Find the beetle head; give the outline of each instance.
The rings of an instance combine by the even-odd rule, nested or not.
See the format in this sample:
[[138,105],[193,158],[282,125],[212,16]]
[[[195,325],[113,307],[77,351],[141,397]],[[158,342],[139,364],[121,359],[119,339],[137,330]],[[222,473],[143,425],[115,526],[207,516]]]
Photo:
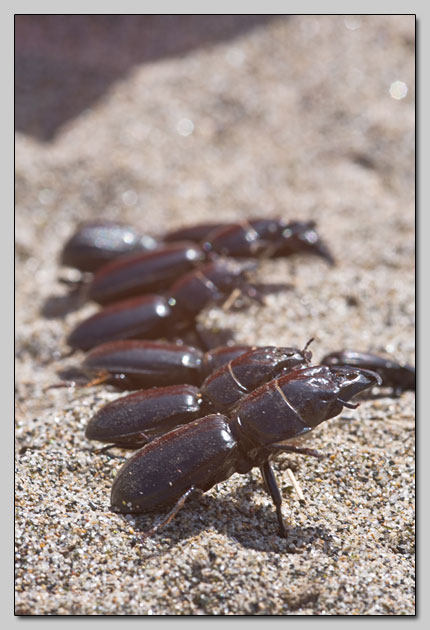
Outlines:
[[324,421],[337,415],[345,406],[354,408],[358,405],[349,402],[351,398],[360,392],[370,387],[382,383],[379,375],[371,371],[353,368],[341,367],[315,366],[292,371],[279,379],[279,386],[288,402],[294,409],[305,426],[312,428]]
[[302,350],[292,347],[273,347],[270,358],[273,366],[272,374],[273,374],[272,378],[292,369],[307,366],[309,366],[312,358],[312,352],[306,349],[314,339],[311,339]]
[[286,226],[282,233],[283,242],[280,246],[277,255],[285,255],[303,252],[312,253],[325,259],[331,265],[335,264],[334,259],[327,246],[322,240],[316,231],[315,227],[316,225],[314,221],[309,221],[305,222],[299,221],[293,221]]

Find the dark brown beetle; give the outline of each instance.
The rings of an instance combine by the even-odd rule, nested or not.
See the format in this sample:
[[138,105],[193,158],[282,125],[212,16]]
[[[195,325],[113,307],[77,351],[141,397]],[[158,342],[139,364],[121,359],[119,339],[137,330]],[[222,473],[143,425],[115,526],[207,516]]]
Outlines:
[[[186,385],[180,385],[172,387],[158,387],[124,397],[109,403],[103,407],[95,414],[87,425],[86,438],[129,448],[138,448],[154,437],[164,433],[178,425],[187,423],[212,411],[227,412],[244,396],[266,382],[290,369],[309,363],[312,355],[309,351],[290,348],[263,347],[252,349],[229,361],[204,380],[200,390]],[[227,359],[226,352],[222,358]]]
[[[165,242],[191,241],[204,247],[205,251],[211,251],[235,257],[272,256],[288,256],[295,253],[313,253],[323,257],[329,264],[333,264],[334,260],[328,249],[315,230],[316,225],[314,221],[292,221],[288,223],[281,219],[253,219],[239,223],[203,223],[185,227],[167,233],[164,238]],[[66,265],[75,267],[83,271],[95,271],[103,264],[114,260],[121,256],[143,251],[151,251],[163,245],[150,236],[143,236],[133,227],[102,220],[98,220],[81,226],[65,245],[61,257],[61,262]]]
[[415,391],[415,367],[405,364],[401,364],[394,360],[366,352],[359,352],[352,350],[344,350],[328,354],[322,359],[321,363],[329,366],[344,365],[371,370],[377,373],[382,377],[382,387],[391,387],[396,395],[400,394],[406,390],[411,390]]
[[[138,239],[130,234],[131,252],[118,258],[120,250],[124,255],[128,248],[120,246],[121,240],[127,241],[127,226],[112,225],[112,247],[104,242],[109,240],[109,229],[107,224],[100,222],[84,226],[63,249],[63,261],[72,266],[74,259],[80,268],[90,268],[94,263],[86,262],[85,251],[90,250],[88,256],[94,260],[114,253],[114,260],[97,269],[92,281],[65,281],[74,287],[69,297],[48,301],[44,311],[49,317],[53,313],[63,313],[75,309],[87,299],[91,299],[103,305],[114,303],[153,291],[162,291],[176,281],[168,298],[177,305],[182,299],[181,308],[177,308],[175,322],[182,330],[185,322],[179,321],[179,314],[194,317],[199,311],[197,303],[206,304],[228,296],[227,292],[236,288],[263,302],[256,287],[245,286],[243,279],[245,272],[255,269],[256,265],[218,259],[220,255],[235,257],[267,257],[287,256],[300,252],[317,254],[333,265],[335,261],[315,230],[315,222],[292,222],[287,224],[281,220],[256,219],[238,224],[204,224],[184,229],[190,237],[206,235],[201,244],[173,242],[155,251],[139,251]],[[125,334],[121,338],[132,338],[131,334]],[[191,270],[192,276],[185,274]]]
[[50,386],[48,389],[71,386],[79,384],[87,387],[103,383],[109,383],[120,389],[132,390],[158,386],[178,384],[201,384],[209,373],[228,363],[232,358],[237,357],[254,348],[247,346],[223,346],[215,348],[204,353],[197,348],[189,345],[141,340],[124,340],[104,343],[92,349],[87,355],[80,368],[70,368],[60,372],[63,379],[63,383]]
[[82,224],[66,243],[61,253],[61,264],[79,269],[84,272],[94,272],[106,263],[122,256],[140,251],[149,251],[155,249],[158,245],[153,237],[140,235],[134,227],[120,223],[98,220]]
[[231,476],[235,472],[245,474],[255,467],[260,467],[266,488],[275,505],[281,537],[287,535],[281,511],[281,495],[270,462],[275,455],[282,452],[316,455],[315,451],[297,446],[296,441],[322,422],[339,414],[344,406],[357,407],[349,401],[354,395],[382,381],[378,375],[369,371],[343,367],[317,366],[294,370],[260,387],[240,401],[227,417],[219,414],[209,415],[177,428],[152,441],[134,454],[118,472],[112,487],[111,504],[114,511],[125,513],[139,513],[173,504],[173,509],[145,535],[151,535],[170,522],[191,494],[204,492]]
[[219,259],[215,262],[206,264],[200,269],[185,274],[178,282],[173,285],[166,297],[151,294],[121,301],[106,307],[82,322],[72,331],[68,338],[68,343],[72,348],[86,350],[110,340],[144,338],[152,339],[163,335],[168,328],[170,333],[179,332],[194,325],[195,318],[204,307],[224,299],[236,288],[245,291],[248,285],[245,279],[250,269],[255,267],[253,263]]

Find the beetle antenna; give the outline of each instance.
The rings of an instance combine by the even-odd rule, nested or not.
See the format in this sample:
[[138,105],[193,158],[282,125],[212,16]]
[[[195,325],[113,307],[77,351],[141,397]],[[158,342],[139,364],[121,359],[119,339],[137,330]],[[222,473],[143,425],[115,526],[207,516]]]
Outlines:
[[310,345],[315,339],[315,337],[313,337],[309,339],[301,352],[304,354]]

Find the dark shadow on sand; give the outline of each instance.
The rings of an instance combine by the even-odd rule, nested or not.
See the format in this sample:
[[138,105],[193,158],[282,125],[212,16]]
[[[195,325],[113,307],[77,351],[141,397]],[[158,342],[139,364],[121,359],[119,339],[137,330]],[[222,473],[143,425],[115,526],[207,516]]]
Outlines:
[[234,38],[277,17],[272,15],[34,15],[17,15],[15,19],[15,121],[17,130],[43,141],[51,141],[62,125],[74,118],[101,98],[113,83],[137,65],[156,61],[168,57],[185,55],[196,47],[205,47]]

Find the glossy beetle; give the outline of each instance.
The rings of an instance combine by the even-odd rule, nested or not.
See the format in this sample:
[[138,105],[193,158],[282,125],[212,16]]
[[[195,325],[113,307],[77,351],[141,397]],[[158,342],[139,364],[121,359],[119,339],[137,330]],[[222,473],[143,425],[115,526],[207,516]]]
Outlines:
[[297,446],[296,441],[322,422],[339,414],[344,406],[357,407],[349,401],[354,395],[381,381],[379,375],[369,371],[343,367],[317,366],[294,370],[260,387],[240,401],[227,417],[220,414],[209,415],[177,428],[155,439],[134,454],[119,471],[112,486],[111,499],[112,510],[123,513],[140,513],[174,503],[174,509],[145,535],[151,535],[170,522],[190,495],[207,491],[219,482],[228,478],[235,472],[245,474],[255,467],[259,467],[268,491],[275,505],[280,535],[285,537],[287,533],[281,511],[281,495],[269,461],[279,452],[290,452],[315,455],[315,451]]
[[[314,221],[292,221],[288,223],[281,219],[253,219],[239,223],[203,223],[190,226],[166,233],[164,240],[168,245],[179,241],[191,241],[201,246],[207,252],[215,252],[235,257],[272,256],[289,256],[295,253],[312,253],[322,257],[330,264],[334,264],[334,260],[327,247],[315,230],[316,225]],[[100,268],[102,261],[107,263],[121,256],[141,251],[149,251],[164,246],[149,236],[142,236],[134,227],[102,221],[95,222],[83,225],[64,246],[61,259],[63,264],[85,271],[94,271]]]
[[140,235],[134,227],[119,223],[102,220],[82,224],[66,243],[62,251],[60,260],[63,265],[73,267],[85,272],[93,272],[108,262],[125,255],[145,250],[149,251],[157,248],[157,242],[152,237]]
[[401,364],[394,360],[369,353],[359,352],[352,350],[344,350],[328,354],[322,359],[321,363],[329,366],[344,365],[371,370],[378,373],[382,379],[382,386],[391,387],[395,394],[399,394],[403,391],[408,390],[415,390],[415,367],[405,364]]
[[[100,382],[106,382],[114,384],[118,388],[131,390],[159,386],[178,384],[192,384],[201,385],[209,375],[229,363],[234,359],[259,348],[244,345],[222,346],[211,350],[204,353],[195,347],[184,345],[141,340],[126,340],[101,344],[89,352],[83,361],[82,368],[85,373],[95,374],[100,378]],[[310,341],[302,351],[298,351],[305,360],[309,361],[311,354],[307,349]],[[269,359],[269,370],[271,365],[275,368],[278,363],[273,364]]]
[[175,243],[152,252],[145,252],[123,257],[104,266],[98,270],[88,287],[88,298],[102,304],[112,303],[126,298],[165,288],[182,275],[193,268],[197,264],[205,260],[205,254],[199,246],[191,243]]
[[[89,422],[86,429],[86,438],[129,448],[136,448],[176,426],[190,422],[198,417],[214,411],[225,413],[241,399],[259,386],[291,369],[308,364],[312,356],[306,347],[301,351],[294,348],[265,347],[252,349],[230,360],[207,377],[201,386],[200,390],[189,385],[158,387],[129,395],[109,403],[100,409]],[[216,356],[219,360],[220,354],[219,350]],[[225,352],[223,359],[228,358]]]
[[80,376],[89,375],[95,377],[88,385],[105,382],[115,385],[119,389],[127,389],[131,390],[152,387],[186,383],[200,385],[209,373],[228,363],[231,359],[255,348],[250,346],[222,346],[204,353],[196,347],[180,344],[176,344],[143,340],[127,340],[123,341],[108,342],[94,348],[87,354],[82,364]]
[[68,338],[68,343],[72,348],[86,350],[105,342],[119,339],[146,338],[151,339],[161,336],[169,327],[169,332],[180,331],[194,324],[195,317],[206,306],[221,300],[230,294],[235,287],[245,292],[247,286],[246,277],[250,269],[255,267],[253,263],[242,262],[220,259],[188,273],[172,286],[168,295],[164,296],[150,294],[121,301],[106,307],[77,325]]

